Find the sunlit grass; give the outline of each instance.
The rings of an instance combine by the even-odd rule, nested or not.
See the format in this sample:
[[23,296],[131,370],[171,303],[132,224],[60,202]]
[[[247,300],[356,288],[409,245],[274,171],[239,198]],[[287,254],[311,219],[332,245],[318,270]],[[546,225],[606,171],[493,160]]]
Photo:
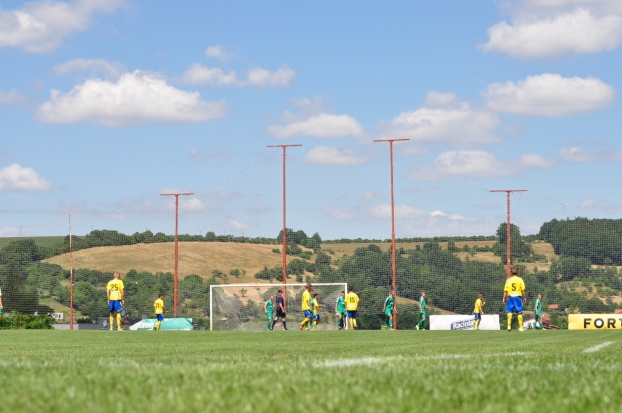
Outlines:
[[[622,404],[622,362],[619,332],[528,331],[524,333],[479,331],[441,332],[419,331],[215,332],[1,331],[0,368],[2,380],[0,411],[87,411],[91,412],[190,411],[236,412],[241,411],[322,411],[349,412],[409,411],[442,412],[466,411],[488,412],[619,411]],[[614,343],[592,353],[583,353],[587,349],[606,342]]]

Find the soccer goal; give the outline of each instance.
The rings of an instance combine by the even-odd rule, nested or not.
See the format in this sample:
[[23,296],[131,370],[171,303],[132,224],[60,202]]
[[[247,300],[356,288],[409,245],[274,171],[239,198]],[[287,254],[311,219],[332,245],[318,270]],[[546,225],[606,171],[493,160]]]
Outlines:
[[[263,305],[274,295],[274,316],[276,316],[276,298],[278,289],[282,288],[287,292],[286,299],[286,317],[289,329],[297,329],[299,324],[304,318],[301,309],[301,300],[306,284],[267,284],[226,284],[210,286],[210,330],[266,330],[267,320]],[[347,283],[316,283],[312,285],[313,291],[319,295],[319,312],[321,321],[317,325],[316,330],[330,330],[338,328],[338,320],[335,314],[336,301],[342,291],[347,292]],[[275,329],[282,327],[281,320],[275,325]]]

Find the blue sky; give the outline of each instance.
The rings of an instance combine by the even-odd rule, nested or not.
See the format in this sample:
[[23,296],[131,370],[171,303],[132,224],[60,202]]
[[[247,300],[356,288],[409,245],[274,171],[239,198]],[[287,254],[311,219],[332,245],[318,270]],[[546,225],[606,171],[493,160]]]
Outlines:
[[374,2],[163,2],[120,0],[77,0],[73,1],[3,1],[0,18],[0,236],[66,234],[68,214],[72,214],[75,234],[102,227],[130,233],[147,229],[172,233],[172,200],[158,196],[162,192],[191,191],[198,195],[181,199],[180,231],[196,234],[208,231],[249,236],[275,236],[281,226],[281,153],[266,146],[299,142],[303,147],[288,150],[288,226],[328,238],[355,237],[390,238],[388,145],[371,143],[375,139],[410,138],[395,146],[396,236],[491,235],[505,218],[505,196],[487,192],[491,189],[528,189],[529,193],[513,196],[513,219],[525,233],[534,233],[545,220],[577,216],[618,218],[622,209],[622,194],[616,177],[622,158],[618,96],[621,85],[622,3],[617,0],[518,0],[514,1]]

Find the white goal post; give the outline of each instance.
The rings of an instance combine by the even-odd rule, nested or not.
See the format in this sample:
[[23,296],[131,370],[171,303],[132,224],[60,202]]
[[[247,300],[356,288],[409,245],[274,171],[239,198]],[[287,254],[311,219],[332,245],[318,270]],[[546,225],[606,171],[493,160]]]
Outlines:
[[[286,290],[286,307],[287,321],[291,323],[291,328],[296,329],[303,318],[301,308],[301,297],[307,283],[258,283],[254,284],[220,284],[210,285],[209,307],[210,311],[210,330],[265,330],[267,322],[263,306],[270,296],[274,296],[274,316],[276,316],[276,301],[277,291],[280,287]],[[316,329],[337,329],[337,318],[335,314],[336,299],[343,290],[347,293],[347,283],[312,283],[312,288],[319,296],[321,321]]]

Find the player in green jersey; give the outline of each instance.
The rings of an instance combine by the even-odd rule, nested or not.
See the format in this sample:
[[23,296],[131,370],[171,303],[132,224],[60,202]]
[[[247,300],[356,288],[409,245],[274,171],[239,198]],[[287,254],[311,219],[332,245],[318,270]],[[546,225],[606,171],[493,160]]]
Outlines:
[[426,328],[424,326],[427,315],[426,305],[426,301],[425,299],[426,293],[423,291],[421,291],[421,295],[419,300],[420,308],[420,319],[419,323],[414,327],[418,330],[422,330]]
[[396,297],[396,293],[394,289],[391,289],[389,296],[385,300],[383,308],[383,312],[385,317],[385,330],[394,330],[393,321],[393,314],[397,314]]
[[273,315],[274,300],[274,296],[270,296],[269,300],[266,301],[264,305],[264,309],[267,317],[267,330],[271,330],[272,323],[274,318]]
[[346,319],[347,315],[346,310],[345,295],[345,291],[342,291],[336,300],[336,315],[338,318],[338,330],[347,330]]
[[538,297],[534,305],[534,313],[535,321],[533,324],[533,328],[536,329],[538,328],[538,322],[539,324],[539,328],[543,330],[546,330],[543,325],[542,320],[542,294],[538,294]]

